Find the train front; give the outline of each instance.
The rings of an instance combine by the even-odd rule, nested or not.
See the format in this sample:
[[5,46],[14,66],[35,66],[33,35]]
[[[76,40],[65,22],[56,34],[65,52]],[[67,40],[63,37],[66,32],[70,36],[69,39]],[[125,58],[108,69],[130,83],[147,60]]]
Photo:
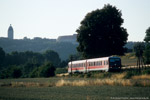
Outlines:
[[121,69],[121,59],[118,57],[110,57],[109,60],[109,71],[120,71]]

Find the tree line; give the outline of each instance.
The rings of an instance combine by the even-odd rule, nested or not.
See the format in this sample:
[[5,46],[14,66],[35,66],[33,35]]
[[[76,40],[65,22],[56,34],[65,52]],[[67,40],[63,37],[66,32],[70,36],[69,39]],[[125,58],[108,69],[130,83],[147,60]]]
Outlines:
[[15,51],[10,53],[5,53],[5,52],[1,47],[0,50],[0,78],[11,78],[28,77],[47,77],[54,76],[56,68],[61,67],[59,68],[66,67],[68,62],[69,61],[61,61],[60,57],[59,57],[58,53],[52,50],[48,50],[42,53],[32,52],[33,51],[19,52]]
[[14,40],[6,38],[0,38],[0,48],[1,46],[6,53],[10,53],[14,51],[23,52],[28,51],[39,52],[41,53],[46,51],[47,50],[51,50],[56,51],[59,55],[59,57],[63,60],[69,59],[68,58],[70,54],[74,54],[78,52],[76,50],[77,44],[73,44],[68,42],[57,42],[56,39],[52,39],[38,38],[37,37],[33,39],[23,38],[25,39],[14,39]]

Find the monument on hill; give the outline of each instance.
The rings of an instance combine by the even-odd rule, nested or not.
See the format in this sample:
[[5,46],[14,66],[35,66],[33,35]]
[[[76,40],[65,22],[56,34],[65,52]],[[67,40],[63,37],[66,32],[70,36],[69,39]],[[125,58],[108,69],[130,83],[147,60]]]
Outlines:
[[13,39],[14,37],[14,32],[12,27],[10,23],[10,25],[8,29],[8,37],[9,39]]

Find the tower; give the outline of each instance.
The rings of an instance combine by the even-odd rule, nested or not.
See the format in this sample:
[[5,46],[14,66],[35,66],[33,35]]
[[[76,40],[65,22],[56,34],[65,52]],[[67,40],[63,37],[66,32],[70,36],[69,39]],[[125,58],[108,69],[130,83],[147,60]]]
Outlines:
[[14,32],[12,27],[10,23],[10,25],[8,29],[8,37],[9,39],[13,39]]

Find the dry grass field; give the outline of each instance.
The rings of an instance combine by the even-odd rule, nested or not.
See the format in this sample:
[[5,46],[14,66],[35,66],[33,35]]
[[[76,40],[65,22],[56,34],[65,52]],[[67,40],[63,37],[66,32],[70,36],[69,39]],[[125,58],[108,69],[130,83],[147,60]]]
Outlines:
[[115,73],[108,78],[89,78],[67,77],[63,77],[43,78],[34,78],[14,79],[6,79],[0,80],[0,100],[108,100],[120,98],[124,98],[128,99],[132,98],[134,100],[133,98],[143,98],[150,99],[150,82],[149,75],[144,75],[134,76],[129,79],[125,79],[122,77],[126,75],[126,73]]

